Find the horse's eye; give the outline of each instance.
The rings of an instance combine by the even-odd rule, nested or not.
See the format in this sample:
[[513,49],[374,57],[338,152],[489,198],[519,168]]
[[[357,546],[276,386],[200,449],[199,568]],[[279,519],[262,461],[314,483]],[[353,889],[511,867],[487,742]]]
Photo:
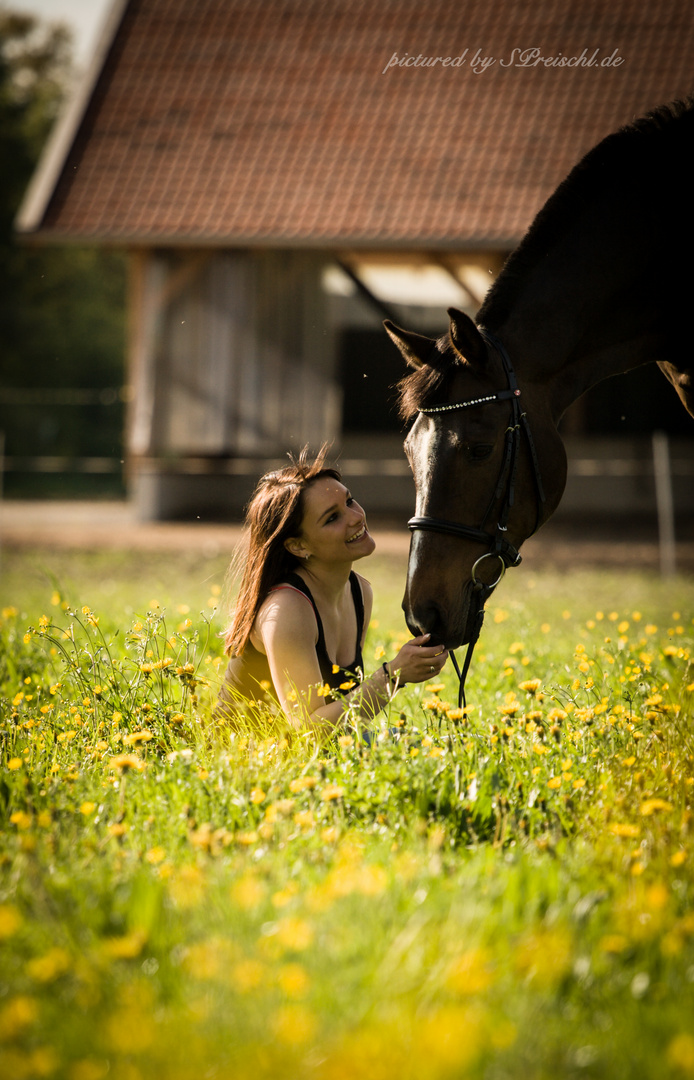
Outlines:
[[478,460],[483,460],[490,456],[493,450],[493,446],[488,444],[476,444],[471,449],[471,458]]

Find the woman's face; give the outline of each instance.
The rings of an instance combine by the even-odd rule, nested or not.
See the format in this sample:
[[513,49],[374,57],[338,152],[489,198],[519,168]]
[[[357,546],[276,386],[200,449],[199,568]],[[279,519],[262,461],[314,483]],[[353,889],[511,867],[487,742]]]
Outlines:
[[318,560],[332,563],[351,562],[371,554],[376,545],[367,528],[365,512],[342,483],[331,477],[319,477],[305,490],[303,498],[304,509],[301,535],[296,542],[298,547],[289,549],[303,557],[307,555]]

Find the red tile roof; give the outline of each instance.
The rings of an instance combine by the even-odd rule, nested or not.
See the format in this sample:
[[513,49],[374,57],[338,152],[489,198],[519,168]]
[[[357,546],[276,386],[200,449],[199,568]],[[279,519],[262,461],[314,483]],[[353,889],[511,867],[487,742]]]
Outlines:
[[[125,243],[418,246],[509,246],[519,240],[538,208],[580,156],[605,134],[650,108],[694,91],[694,0],[466,0],[144,0],[129,0],[81,121],[54,182],[47,181],[49,195],[25,208],[23,226],[45,237]],[[532,48],[547,57],[597,56],[594,66],[515,66],[519,50]],[[393,55],[406,59],[465,56],[460,66],[394,66],[383,72]],[[478,74],[469,64],[477,50],[495,62]],[[623,61],[619,66],[599,66],[616,51]]]

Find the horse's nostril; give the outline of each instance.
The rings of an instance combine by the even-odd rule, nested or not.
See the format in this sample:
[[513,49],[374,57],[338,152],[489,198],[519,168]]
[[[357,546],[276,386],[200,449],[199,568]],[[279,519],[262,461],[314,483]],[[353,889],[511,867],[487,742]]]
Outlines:
[[434,645],[443,644],[443,630],[444,626],[440,611],[434,604],[422,609],[416,609],[408,620],[408,626],[414,636],[426,634],[431,635],[429,644]]

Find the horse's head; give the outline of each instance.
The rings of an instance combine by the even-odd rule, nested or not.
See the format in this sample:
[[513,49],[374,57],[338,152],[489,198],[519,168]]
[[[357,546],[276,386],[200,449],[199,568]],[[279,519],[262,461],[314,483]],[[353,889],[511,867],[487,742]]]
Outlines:
[[[388,333],[414,371],[400,385],[402,415],[413,422],[404,445],[416,485],[416,507],[403,609],[412,634],[430,632],[434,640],[453,649],[471,640],[483,605],[506,566],[520,560],[516,550],[556,508],[564,488],[567,467],[564,449],[539,386],[523,383],[518,394],[510,363],[464,313],[450,309],[450,331],[437,341],[384,323]],[[441,410],[447,403],[456,407]]]

